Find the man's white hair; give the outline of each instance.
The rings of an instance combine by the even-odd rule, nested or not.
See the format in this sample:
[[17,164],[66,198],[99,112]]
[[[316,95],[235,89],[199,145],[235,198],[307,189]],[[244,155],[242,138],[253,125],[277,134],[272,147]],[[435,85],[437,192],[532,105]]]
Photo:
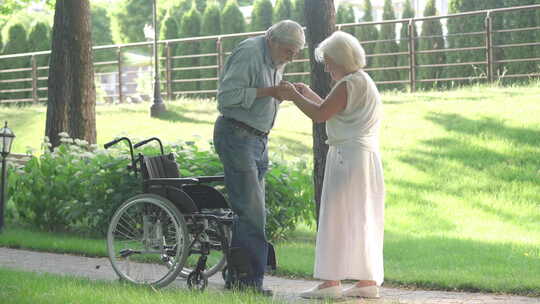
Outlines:
[[300,49],[304,48],[305,44],[305,36],[304,31],[301,25],[294,21],[290,20],[282,20],[268,28],[265,35],[267,39],[274,41],[281,44],[285,44],[292,45]]
[[353,72],[364,67],[366,64],[366,59],[365,52],[363,48],[355,37],[345,32],[337,31],[320,43],[315,50],[315,56],[318,62],[324,62],[324,55],[329,56],[337,64],[345,68],[349,72]]

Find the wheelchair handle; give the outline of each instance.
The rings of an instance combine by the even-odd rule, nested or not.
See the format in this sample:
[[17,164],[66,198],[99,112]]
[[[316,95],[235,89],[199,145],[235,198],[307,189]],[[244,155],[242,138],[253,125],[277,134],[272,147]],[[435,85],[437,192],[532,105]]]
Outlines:
[[152,138],[147,139],[135,144],[135,145],[132,147],[137,148],[146,144],[150,142],[151,141],[157,141],[159,143],[160,149],[162,156],[164,153],[164,151],[162,143],[160,139],[156,137],[152,137]]
[[118,143],[123,140],[126,140],[129,144],[130,148],[132,146],[131,141],[126,137],[119,137],[121,138],[117,138],[105,144],[104,143],[104,148],[107,149],[112,146]]
[[107,149],[112,146],[120,142],[121,141],[127,141],[130,149],[131,163],[131,165],[127,167],[135,172],[135,175],[137,175],[137,170],[136,163],[133,150],[133,145],[130,139],[126,137],[121,137],[116,139],[115,139],[105,144],[104,143],[104,148]]

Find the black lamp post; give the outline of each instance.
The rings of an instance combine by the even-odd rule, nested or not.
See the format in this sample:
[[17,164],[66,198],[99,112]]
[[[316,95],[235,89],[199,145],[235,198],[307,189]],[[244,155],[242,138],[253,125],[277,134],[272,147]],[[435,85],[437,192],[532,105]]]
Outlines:
[[2,156],[2,172],[0,190],[0,232],[2,231],[4,223],[4,204],[6,188],[6,178],[7,180],[6,171],[6,159],[10,152],[12,142],[15,137],[14,133],[9,129],[7,125],[7,121],[6,120],[4,128],[0,129],[0,153]]
[[153,104],[151,107],[151,116],[156,117],[167,110],[161,96],[160,89],[159,71],[157,42],[158,38],[157,21],[157,9],[156,0],[152,0],[153,2],[153,18],[154,40],[153,46],[154,68],[155,77],[154,88],[154,97]]

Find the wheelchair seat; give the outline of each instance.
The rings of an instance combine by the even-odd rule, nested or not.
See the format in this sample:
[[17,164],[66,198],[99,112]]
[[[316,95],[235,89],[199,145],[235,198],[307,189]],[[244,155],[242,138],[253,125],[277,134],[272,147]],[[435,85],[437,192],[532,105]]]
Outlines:
[[156,194],[165,197],[175,204],[180,211],[185,214],[189,214],[199,212],[203,209],[230,209],[229,205],[221,193],[211,186],[204,184],[207,183],[224,180],[223,176],[204,176],[184,178],[180,177],[178,165],[175,160],[173,153],[155,156],[143,156],[142,172],[146,187],[145,192]]

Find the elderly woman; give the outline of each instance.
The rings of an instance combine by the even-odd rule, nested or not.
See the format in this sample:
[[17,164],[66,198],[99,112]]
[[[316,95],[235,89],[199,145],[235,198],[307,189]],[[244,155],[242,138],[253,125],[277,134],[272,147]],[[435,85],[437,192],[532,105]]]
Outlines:
[[[326,163],[317,236],[314,276],[325,281],[300,295],[306,298],[338,298],[343,296],[379,298],[379,287],[383,281],[384,188],[383,171],[379,149],[379,134],[382,112],[382,104],[378,90],[369,75],[362,70],[365,65],[365,52],[356,38],[338,30],[321,43],[314,52],[318,61],[324,61],[325,69],[336,83],[326,99],[320,97],[304,84],[288,84],[284,98],[292,101],[306,115],[316,122],[326,122],[329,149]],[[346,279],[358,281],[351,287],[342,291],[341,281]]]
[[239,44],[228,58],[220,76],[217,98],[220,115],[215,122],[214,135],[214,146],[224,168],[225,184],[231,206],[236,215],[234,220],[231,245],[247,259],[240,258],[245,265],[244,269],[251,269],[246,276],[239,278],[227,277],[226,287],[252,290],[271,296],[271,291],[263,289],[263,278],[267,263],[268,249],[265,231],[265,184],[264,179],[268,166],[268,134],[273,126],[282,99],[279,94],[284,84],[280,84],[284,67],[305,45],[304,32],[300,24],[290,20],[283,20],[270,27],[264,35],[246,39]]

